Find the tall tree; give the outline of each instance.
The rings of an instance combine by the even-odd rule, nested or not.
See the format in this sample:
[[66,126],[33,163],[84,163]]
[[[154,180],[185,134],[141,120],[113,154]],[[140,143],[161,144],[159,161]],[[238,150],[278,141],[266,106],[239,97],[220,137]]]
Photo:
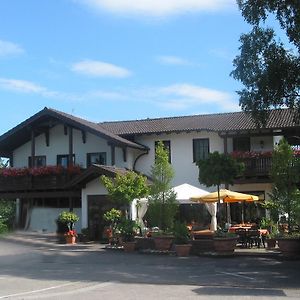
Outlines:
[[295,156],[294,152],[290,145],[285,140],[281,140],[273,153],[271,174],[273,183],[272,196],[271,194],[272,199],[278,206],[281,211],[288,214],[288,223],[289,231],[291,228],[291,224],[297,219],[299,219],[298,211],[300,204],[299,191],[298,187],[300,178],[300,161],[299,157]]
[[[241,45],[239,49],[240,53],[233,61],[235,69],[230,73],[234,78],[242,82],[244,86],[243,90],[238,91],[240,98],[240,105],[243,110],[251,113],[254,118],[258,123],[265,124],[269,113],[270,109],[287,107],[295,109],[295,117],[299,122],[300,110],[300,0],[237,0],[238,5],[245,20],[253,27],[250,33],[241,35],[240,39]],[[281,42],[276,34],[274,29],[267,26],[268,17],[273,15],[278,23],[287,39],[286,43]]]
[[150,175],[153,182],[150,193],[149,202],[148,215],[152,226],[157,226],[164,231],[172,228],[174,222],[174,218],[178,208],[178,204],[176,200],[176,195],[171,188],[172,179],[174,178],[174,172],[173,168],[169,162],[168,150],[164,148],[163,142],[159,141],[156,147],[155,157],[155,161],[151,168],[151,173]]

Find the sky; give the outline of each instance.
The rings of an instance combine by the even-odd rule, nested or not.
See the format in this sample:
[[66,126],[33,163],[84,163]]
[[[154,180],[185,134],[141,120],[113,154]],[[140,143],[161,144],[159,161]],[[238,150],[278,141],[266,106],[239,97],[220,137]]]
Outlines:
[[238,51],[240,34],[249,32],[250,27],[244,20],[234,0],[54,0],[0,0],[0,100],[2,111],[0,119],[0,135],[44,108],[49,107],[95,122],[138,119],[239,111],[237,91],[242,85],[229,75],[233,68],[232,62]]

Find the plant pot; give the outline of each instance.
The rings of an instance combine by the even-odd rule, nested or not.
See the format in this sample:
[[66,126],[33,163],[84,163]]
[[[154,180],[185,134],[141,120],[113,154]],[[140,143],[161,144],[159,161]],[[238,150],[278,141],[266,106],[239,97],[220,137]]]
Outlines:
[[230,237],[226,238],[215,238],[213,239],[214,247],[215,252],[216,252],[221,255],[227,256],[228,255],[233,255],[236,245],[237,241],[237,237],[228,238]]
[[267,249],[272,249],[276,247],[276,239],[272,238],[268,238],[267,240],[266,238],[267,245]]
[[176,244],[175,247],[176,255],[182,257],[184,257],[189,256],[192,245],[193,244]]
[[155,236],[154,239],[155,249],[161,251],[166,251],[170,250],[174,237],[172,236]]
[[279,250],[280,250],[282,254],[285,258],[294,259],[299,259],[300,257],[300,239],[290,238],[284,238],[280,239],[279,237],[278,242]]
[[74,236],[67,236],[65,237],[66,243],[67,244],[75,244],[76,242],[76,237]]
[[132,241],[134,242],[123,242],[123,246],[124,252],[133,252],[135,250],[136,246],[136,242]]

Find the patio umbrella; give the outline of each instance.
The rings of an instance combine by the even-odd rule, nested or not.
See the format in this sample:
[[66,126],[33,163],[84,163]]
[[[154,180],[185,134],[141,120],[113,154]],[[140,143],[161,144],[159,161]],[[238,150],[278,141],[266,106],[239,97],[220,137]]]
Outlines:
[[[219,191],[213,192],[203,196],[192,197],[191,200],[195,202],[209,203],[213,203],[218,202],[221,200],[225,203],[243,202],[244,201],[249,202],[258,201],[259,197],[254,195],[246,194],[232,191],[225,189],[220,189]],[[244,215],[242,212],[242,221],[244,221]]]
[[219,194],[218,191],[210,193],[206,195],[202,196],[202,195],[194,197],[191,198],[192,201],[197,202],[210,203],[214,202],[218,202],[219,200],[223,200],[223,202],[228,203],[239,202],[244,201],[249,202],[258,201],[259,197],[254,195],[246,194],[232,191],[225,189],[220,189]]

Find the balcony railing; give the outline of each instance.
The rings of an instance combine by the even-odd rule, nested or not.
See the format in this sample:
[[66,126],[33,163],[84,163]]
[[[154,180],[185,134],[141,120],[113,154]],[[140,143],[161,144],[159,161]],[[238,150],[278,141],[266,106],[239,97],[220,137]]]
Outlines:
[[242,176],[246,177],[269,177],[270,175],[271,168],[272,162],[272,158],[270,157],[257,157],[253,158],[244,158],[240,160],[245,164],[245,169]]
[[53,167],[43,167],[45,168],[29,169],[25,168],[21,169],[6,169],[1,171],[0,178],[0,192],[7,192],[30,191],[57,190],[63,189],[65,185],[79,173],[80,169],[73,169],[71,170]]

